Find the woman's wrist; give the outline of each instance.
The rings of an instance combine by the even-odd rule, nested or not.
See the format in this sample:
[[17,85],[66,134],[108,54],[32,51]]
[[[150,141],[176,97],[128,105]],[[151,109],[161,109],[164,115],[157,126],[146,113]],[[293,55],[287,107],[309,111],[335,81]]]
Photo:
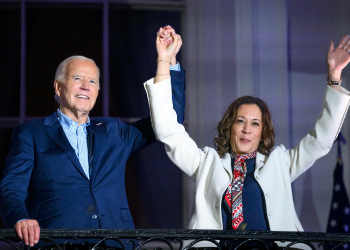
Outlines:
[[341,90],[340,85],[342,81],[340,73],[339,74],[337,73],[335,74],[329,71],[326,80],[327,85],[335,90],[339,91],[340,92]]
[[169,63],[170,66],[171,64],[171,62],[166,60],[159,60],[155,61],[158,63],[159,62]]
[[157,62],[157,68],[156,75],[154,83],[157,83],[167,79],[170,77],[170,58],[164,57],[158,57]]
[[166,61],[171,62],[171,58],[173,57],[165,56],[158,56],[157,61]]
[[162,60],[157,60],[157,75],[161,75],[170,74],[170,65],[171,67],[170,61]]
[[342,83],[342,79],[341,78],[338,80],[331,80],[327,75],[326,80],[327,85],[340,85]]
[[332,81],[340,81],[341,79],[341,72],[342,72],[341,70],[337,70],[330,68],[328,68],[328,79]]

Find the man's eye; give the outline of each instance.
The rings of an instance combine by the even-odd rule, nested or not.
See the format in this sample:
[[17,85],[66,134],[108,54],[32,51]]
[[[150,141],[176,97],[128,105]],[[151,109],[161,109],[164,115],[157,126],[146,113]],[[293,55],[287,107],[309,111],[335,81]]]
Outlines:
[[74,80],[79,81],[82,79],[78,77],[75,77]]
[[91,85],[92,84],[96,84],[96,82],[92,80],[90,80]]

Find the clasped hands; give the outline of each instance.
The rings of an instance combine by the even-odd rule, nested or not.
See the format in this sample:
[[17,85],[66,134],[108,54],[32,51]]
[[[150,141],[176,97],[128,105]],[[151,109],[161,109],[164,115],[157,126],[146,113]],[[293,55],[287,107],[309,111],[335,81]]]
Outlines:
[[170,63],[170,65],[174,65],[177,63],[176,60],[176,56],[180,49],[182,45],[182,40],[180,35],[176,34],[175,30],[169,25],[159,29],[157,33],[156,45],[158,56],[158,60],[166,61]]

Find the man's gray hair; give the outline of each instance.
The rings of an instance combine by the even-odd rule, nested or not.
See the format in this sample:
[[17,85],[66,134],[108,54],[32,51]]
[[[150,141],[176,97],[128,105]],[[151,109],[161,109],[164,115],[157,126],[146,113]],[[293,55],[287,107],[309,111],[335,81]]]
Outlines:
[[[65,60],[60,63],[56,71],[54,81],[54,83],[57,80],[58,82],[62,82],[65,80],[67,72],[66,73],[67,67],[67,65],[71,62],[78,59],[83,60],[87,60],[93,62],[96,66],[98,70],[98,86],[100,86],[99,81],[100,75],[100,71],[96,64],[94,60],[91,59],[84,56],[76,55],[75,55],[65,59]],[[59,98],[55,93],[55,99],[59,104]],[[55,87],[55,83],[54,84],[54,88]]]

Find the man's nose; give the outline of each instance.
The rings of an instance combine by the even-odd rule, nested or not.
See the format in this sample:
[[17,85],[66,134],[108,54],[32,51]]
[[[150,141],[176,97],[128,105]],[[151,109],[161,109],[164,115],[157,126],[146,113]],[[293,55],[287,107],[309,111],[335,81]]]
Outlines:
[[85,90],[89,90],[89,82],[86,80],[82,80],[81,85],[80,87]]

